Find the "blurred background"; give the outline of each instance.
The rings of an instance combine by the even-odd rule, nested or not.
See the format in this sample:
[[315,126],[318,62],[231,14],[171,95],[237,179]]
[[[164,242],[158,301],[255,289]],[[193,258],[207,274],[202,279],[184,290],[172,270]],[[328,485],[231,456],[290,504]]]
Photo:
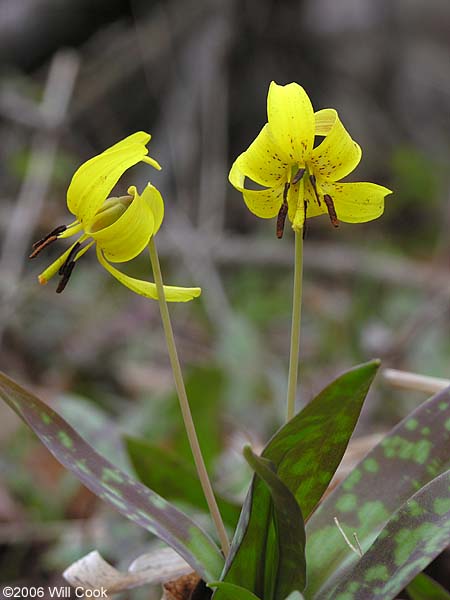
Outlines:
[[[56,295],[54,281],[40,288],[35,277],[67,247],[60,241],[29,263],[30,244],[69,219],[64,197],[73,172],[81,163],[137,129],[151,132],[150,154],[165,167],[158,173],[144,165],[133,168],[119,183],[120,194],[132,183],[142,188],[150,178],[166,199],[166,219],[157,240],[167,284],[202,286],[201,300],[171,307],[173,323],[209,468],[222,489],[240,499],[249,477],[238,456],[243,439],[261,445],[283,420],[289,343],[292,278],[293,236],[288,226],[282,241],[275,239],[275,222],[259,220],[247,211],[240,195],[226,181],[230,165],[254,138],[266,120],[266,94],[271,79],[282,85],[295,80],[306,88],[316,109],[333,106],[363,150],[363,159],[352,180],[373,181],[393,189],[382,218],[368,224],[331,227],[327,217],[310,220],[305,243],[305,273],[299,399],[305,403],[340,371],[378,355],[384,366],[449,377],[450,341],[449,185],[450,5],[447,0],[339,0],[166,0],[0,0],[0,272],[0,319],[1,369],[57,408],[97,448],[131,471],[122,441],[124,434],[144,438],[164,448],[186,451],[157,305],[125,290],[101,268],[91,250],[79,263],[63,295]],[[94,548],[123,569],[150,545],[149,535],[101,504],[59,465],[8,409],[0,404],[0,582],[35,585],[60,582],[63,569]],[[372,435],[389,428],[425,397],[391,389],[378,378],[361,419],[359,435]],[[127,267],[129,274],[151,279],[148,260],[144,254]],[[123,598],[154,598],[147,589],[128,592]]]

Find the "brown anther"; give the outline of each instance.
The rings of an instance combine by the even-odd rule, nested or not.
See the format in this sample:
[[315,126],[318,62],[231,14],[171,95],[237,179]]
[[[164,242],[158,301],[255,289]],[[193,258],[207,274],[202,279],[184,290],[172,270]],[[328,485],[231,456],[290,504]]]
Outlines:
[[285,222],[288,211],[288,202],[287,197],[290,186],[290,182],[286,182],[284,187],[283,196],[283,202],[278,213],[276,225],[276,235],[279,240],[283,237]]
[[304,241],[306,236],[308,228],[307,215],[308,201],[306,200],[304,200],[304,223],[302,236]]
[[300,182],[306,170],[305,168],[299,168],[299,169],[295,175],[294,176],[291,183],[294,185],[295,185]]
[[30,260],[34,258],[45,248],[52,243],[58,239],[58,236],[66,230],[66,226],[62,225],[57,227],[43,238],[32,245],[32,252],[29,256]]
[[81,246],[82,245],[78,242],[77,242],[69,253],[65,261],[61,267],[60,268],[58,272],[59,275],[63,276],[71,264],[74,263],[74,258]]
[[66,265],[66,266],[59,283],[56,290],[56,293],[61,293],[65,288],[68,282],[74,268],[75,264],[73,261],[67,264]]
[[321,206],[321,203],[316,183],[316,179],[314,175],[310,175],[309,178],[315,194],[317,202],[319,207]]
[[324,201],[327,207],[328,212],[330,219],[331,222],[334,227],[339,227],[339,220],[338,220],[335,208],[334,203],[330,195],[326,194],[324,196]]
[[276,228],[276,235],[279,240],[283,237],[285,222],[288,211],[288,207],[287,203],[283,203],[280,209],[277,217]]

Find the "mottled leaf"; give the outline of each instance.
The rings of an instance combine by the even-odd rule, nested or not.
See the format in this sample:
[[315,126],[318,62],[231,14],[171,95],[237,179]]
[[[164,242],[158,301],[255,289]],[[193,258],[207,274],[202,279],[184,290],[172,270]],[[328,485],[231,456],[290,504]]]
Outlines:
[[[276,433],[263,451],[262,456],[274,462],[280,477],[295,496],[305,518],[309,515],[327,487],[344,453],[356,423],[367,392],[379,366],[379,361],[372,361],[356,367],[343,374],[330,384],[299,413]],[[270,493],[260,479],[254,479],[246,498],[227,563],[224,580],[248,587],[258,595],[264,595],[264,582],[271,578],[268,572],[274,554],[273,539],[270,535],[271,503]]]
[[450,600],[450,593],[444,589],[441,585],[424,573],[420,573],[410,582],[406,589],[411,600]]
[[272,499],[272,510],[275,533],[276,557],[273,580],[267,584],[275,589],[266,592],[265,597],[273,597],[277,600],[281,600],[294,591],[304,589],[306,582],[305,545],[305,532],[302,512],[293,494],[277,475],[273,463],[267,459],[256,456],[248,445],[244,450],[244,456],[251,467],[268,488]]
[[336,600],[357,600],[361,598],[368,600],[391,600],[448,545],[450,538],[450,469],[434,479],[415,494],[395,513],[369,550],[331,593],[321,597]]
[[222,600],[260,600],[260,598],[248,590],[242,587],[237,585],[224,582],[214,582],[209,584],[209,587],[216,588],[220,590]]
[[5,375],[0,372],[0,396],[25,422],[38,436],[54,456],[95,494],[132,521],[145,528],[164,541],[175,550],[199,573],[207,579],[217,579],[223,564],[222,557],[218,548],[208,535],[186,515],[171,505],[161,497],[130,477],[98,454],[54,411],[48,406]]
[[[142,483],[169,500],[177,500],[189,504],[195,508],[208,512],[208,508],[202,488],[195,471],[191,464],[175,453],[144,440],[127,436],[125,442],[129,457],[136,473]],[[224,520],[230,527],[235,528],[240,514],[241,507],[216,492],[216,497],[221,515]]]
[[307,560],[308,586],[303,595],[309,600],[323,596],[324,592],[333,589],[359,559],[348,547],[333,521],[336,516],[347,535],[356,532],[363,551],[367,551],[392,514],[413,494],[435,477],[450,467],[450,388],[428,400],[409,415],[384,438],[334,491],[323,502],[307,523]]

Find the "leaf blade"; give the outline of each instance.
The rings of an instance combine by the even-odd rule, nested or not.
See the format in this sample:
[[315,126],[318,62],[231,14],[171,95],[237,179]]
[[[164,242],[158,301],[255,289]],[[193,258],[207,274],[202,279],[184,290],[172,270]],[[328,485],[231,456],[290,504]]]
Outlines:
[[331,593],[334,600],[365,598],[369,600],[391,600],[447,546],[450,538],[450,503],[448,494],[450,486],[450,469],[435,478],[415,494],[395,513],[369,550]]
[[336,516],[344,530],[357,533],[363,551],[367,551],[392,514],[421,487],[450,467],[450,457],[448,452],[450,432],[445,425],[450,409],[450,387],[429,399],[404,419],[359,463],[350,476],[335,489],[322,503],[307,524],[307,544],[308,584],[305,595],[308,600],[319,597],[328,590],[333,589],[358,560],[357,556],[348,548],[332,519]]
[[[272,461],[282,475],[282,480],[294,494],[301,507],[305,519],[326,488],[339,463],[355,425],[368,390],[375,376],[379,366],[379,361],[370,361],[347,371],[330,384],[304,409],[274,435],[263,451],[262,456]],[[258,478],[254,478],[247,495],[225,568],[224,581],[244,585],[258,595],[264,594],[265,563],[271,562],[266,558],[273,554],[272,544],[265,534],[269,527],[271,499],[268,491]],[[328,432],[336,426],[332,409],[338,400],[351,396],[351,411],[343,401],[339,411],[343,414],[350,413],[341,439],[334,443],[335,438]],[[321,469],[320,463],[311,460],[310,447],[315,447],[322,458],[322,462],[327,461],[326,473],[320,481],[317,475]],[[306,497],[300,485],[304,479],[318,482]],[[294,459],[302,462],[300,472],[294,477],[289,476]],[[295,453],[289,454],[292,448],[295,448]],[[354,388],[357,392],[352,396]]]
[[450,593],[444,589],[441,585],[424,573],[420,573],[409,583],[406,589],[411,600],[450,600]]
[[305,530],[302,512],[293,494],[278,476],[272,463],[266,459],[255,455],[248,445],[244,449],[244,457],[260,479],[264,482],[269,489],[273,504],[274,518],[276,526],[277,563],[274,594],[274,598],[284,598],[294,591],[303,590],[306,584],[305,539]]
[[0,372],[0,396],[36,434],[58,461],[75,475],[90,490],[128,518],[156,535],[175,550],[196,570],[205,577],[211,579],[217,578],[223,563],[220,551],[210,537],[187,516],[156,494],[107,461],[90,446],[55,411],[4,374]]

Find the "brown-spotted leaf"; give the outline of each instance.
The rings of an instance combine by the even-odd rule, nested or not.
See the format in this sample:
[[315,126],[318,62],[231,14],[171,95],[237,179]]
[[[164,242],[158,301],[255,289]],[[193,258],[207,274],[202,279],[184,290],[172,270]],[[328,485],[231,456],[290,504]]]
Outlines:
[[307,523],[307,557],[308,585],[304,593],[307,600],[326,597],[324,593],[333,589],[358,561],[358,557],[345,543],[333,520],[336,516],[348,536],[355,532],[365,553],[393,514],[415,493],[435,477],[450,468],[450,387],[422,404],[389,433],[324,501]]
[[[371,361],[347,371],[331,383],[299,413],[276,433],[264,449],[262,456],[274,463],[278,476],[294,495],[306,519],[322,496],[341,460],[358,419],[365,397],[379,367],[379,361]],[[243,507],[226,566],[225,581],[245,587],[259,596],[263,596],[270,580],[274,578],[273,567],[276,549],[270,529],[272,502],[269,490],[259,478],[254,478]],[[220,589],[214,596],[221,600]]]
[[434,479],[417,492],[394,514],[371,547],[340,582],[337,588],[322,598],[337,600],[391,600],[448,545],[450,538],[450,469]]
[[223,565],[223,559],[217,546],[207,534],[185,514],[171,505],[160,496],[132,478],[102,457],[77,434],[54,410],[20,386],[0,371],[0,396],[24,421],[38,436],[53,455],[91,491],[125,516],[163,540],[177,552],[200,574],[207,579],[218,579]]
[[274,563],[274,573],[272,582],[267,582],[272,589],[268,590],[265,596],[272,597],[276,600],[282,600],[289,594],[295,591],[303,591],[306,582],[305,543],[305,528],[302,513],[298,503],[293,494],[276,473],[274,464],[267,459],[255,455],[248,445],[244,450],[244,457],[255,472],[258,478],[262,480],[267,487],[271,496],[273,509],[272,509],[274,528],[274,544],[277,550],[273,557]]

